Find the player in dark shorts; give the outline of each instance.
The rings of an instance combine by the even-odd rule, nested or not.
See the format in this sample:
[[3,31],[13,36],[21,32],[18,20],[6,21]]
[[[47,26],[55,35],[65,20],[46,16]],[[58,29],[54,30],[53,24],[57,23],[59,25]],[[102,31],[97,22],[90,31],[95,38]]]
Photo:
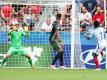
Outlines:
[[49,38],[50,43],[54,50],[58,52],[57,53],[53,60],[51,65],[49,66],[53,69],[56,69],[55,64],[58,59],[60,60],[60,68],[64,68],[63,59],[63,46],[60,34],[61,27],[60,22],[61,18],[61,14],[57,14],[56,17],[56,21],[53,22],[52,27],[53,27],[51,33],[50,37]]

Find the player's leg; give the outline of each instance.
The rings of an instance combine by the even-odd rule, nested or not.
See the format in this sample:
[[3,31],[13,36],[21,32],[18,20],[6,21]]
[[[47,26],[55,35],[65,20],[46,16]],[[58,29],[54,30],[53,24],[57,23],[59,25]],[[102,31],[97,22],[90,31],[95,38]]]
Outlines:
[[105,41],[100,44],[100,48],[99,51],[102,57],[103,58],[104,58],[104,54],[103,51],[105,50],[106,46],[106,42]]
[[25,49],[21,47],[21,48],[18,49],[17,52],[20,56],[21,55],[25,56],[28,60],[31,66],[32,67],[33,67],[32,62],[32,60],[30,54],[27,54],[26,50]]
[[60,59],[60,66],[63,66],[63,51],[62,47],[57,43],[59,42],[54,41],[54,42],[50,44],[53,46],[54,50],[58,51],[57,52],[56,56],[54,58],[51,65],[54,66],[57,60]]
[[11,47],[10,47],[6,55],[5,56],[1,65],[2,68],[3,66],[8,59],[9,58],[11,58],[9,57],[15,53],[15,48]]
[[103,49],[104,48],[100,48],[102,47],[98,45],[97,46],[93,55],[95,66],[96,64],[96,69],[100,68],[99,62],[98,59],[98,55],[101,54],[101,53]]
[[[56,51],[60,48],[57,42],[55,41],[54,40],[51,44],[54,50]],[[58,60],[60,55],[58,54],[57,53],[53,60],[51,65],[55,65],[56,61]]]
[[26,54],[26,58],[27,58],[32,68],[34,67],[32,63],[32,60],[30,55],[28,54]]
[[5,56],[5,58],[4,58],[2,63],[1,66],[2,68],[3,66],[8,59],[11,55],[7,53]]
[[94,53],[93,57],[95,65],[96,65],[96,69],[100,68],[99,62],[98,59],[98,55]]
[[59,51],[60,57],[59,56],[60,61],[60,65],[62,69],[64,65],[63,60],[63,51],[61,47]]

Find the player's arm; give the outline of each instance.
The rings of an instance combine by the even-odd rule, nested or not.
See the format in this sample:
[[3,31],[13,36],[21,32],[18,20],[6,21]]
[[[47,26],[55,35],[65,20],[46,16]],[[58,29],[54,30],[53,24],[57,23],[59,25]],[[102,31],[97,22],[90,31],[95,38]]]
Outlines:
[[23,35],[27,37],[29,37],[29,29],[27,24],[25,24],[23,25],[24,31]]
[[90,40],[91,36],[89,35],[84,31],[82,32],[86,39],[89,40]]
[[90,36],[88,34],[84,33],[85,38],[88,40],[90,40]]
[[28,26],[24,26],[24,30],[26,34],[26,35],[24,36],[29,37],[29,33]]
[[8,32],[8,36],[10,36],[14,30],[13,26],[12,29],[11,28]]
[[10,36],[12,32],[13,31],[9,31],[8,34],[8,36]]

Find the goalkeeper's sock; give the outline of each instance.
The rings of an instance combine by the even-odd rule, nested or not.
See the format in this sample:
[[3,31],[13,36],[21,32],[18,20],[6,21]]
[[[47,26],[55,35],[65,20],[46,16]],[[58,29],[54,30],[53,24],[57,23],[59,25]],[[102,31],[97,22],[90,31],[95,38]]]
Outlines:
[[7,60],[9,58],[4,58],[2,63],[1,66],[2,68],[3,66]]
[[99,68],[99,64],[98,60],[97,55],[94,55],[94,62],[96,66],[96,68]]
[[31,58],[28,58],[29,64],[30,62],[31,67],[33,67],[32,60]]
[[52,62],[52,65],[54,65],[56,61],[60,58],[60,54],[58,52],[57,54]]
[[65,65],[63,63],[63,52],[58,53],[60,54],[60,66],[61,66]]

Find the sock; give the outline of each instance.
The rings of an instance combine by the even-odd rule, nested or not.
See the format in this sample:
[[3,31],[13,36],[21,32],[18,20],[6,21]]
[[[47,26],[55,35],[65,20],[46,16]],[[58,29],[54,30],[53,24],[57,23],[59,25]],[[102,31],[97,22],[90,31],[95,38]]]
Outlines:
[[28,58],[28,60],[32,68],[32,59],[30,58]]
[[99,64],[98,60],[97,55],[94,55],[94,62],[96,66],[96,68],[99,68]]
[[59,53],[60,55],[60,66],[61,66],[65,65],[63,63],[63,52]]
[[7,60],[9,58],[4,58],[2,63],[1,66],[3,66]]
[[60,55],[58,52],[57,54],[53,60],[52,63],[53,66],[58,59],[59,59]]

